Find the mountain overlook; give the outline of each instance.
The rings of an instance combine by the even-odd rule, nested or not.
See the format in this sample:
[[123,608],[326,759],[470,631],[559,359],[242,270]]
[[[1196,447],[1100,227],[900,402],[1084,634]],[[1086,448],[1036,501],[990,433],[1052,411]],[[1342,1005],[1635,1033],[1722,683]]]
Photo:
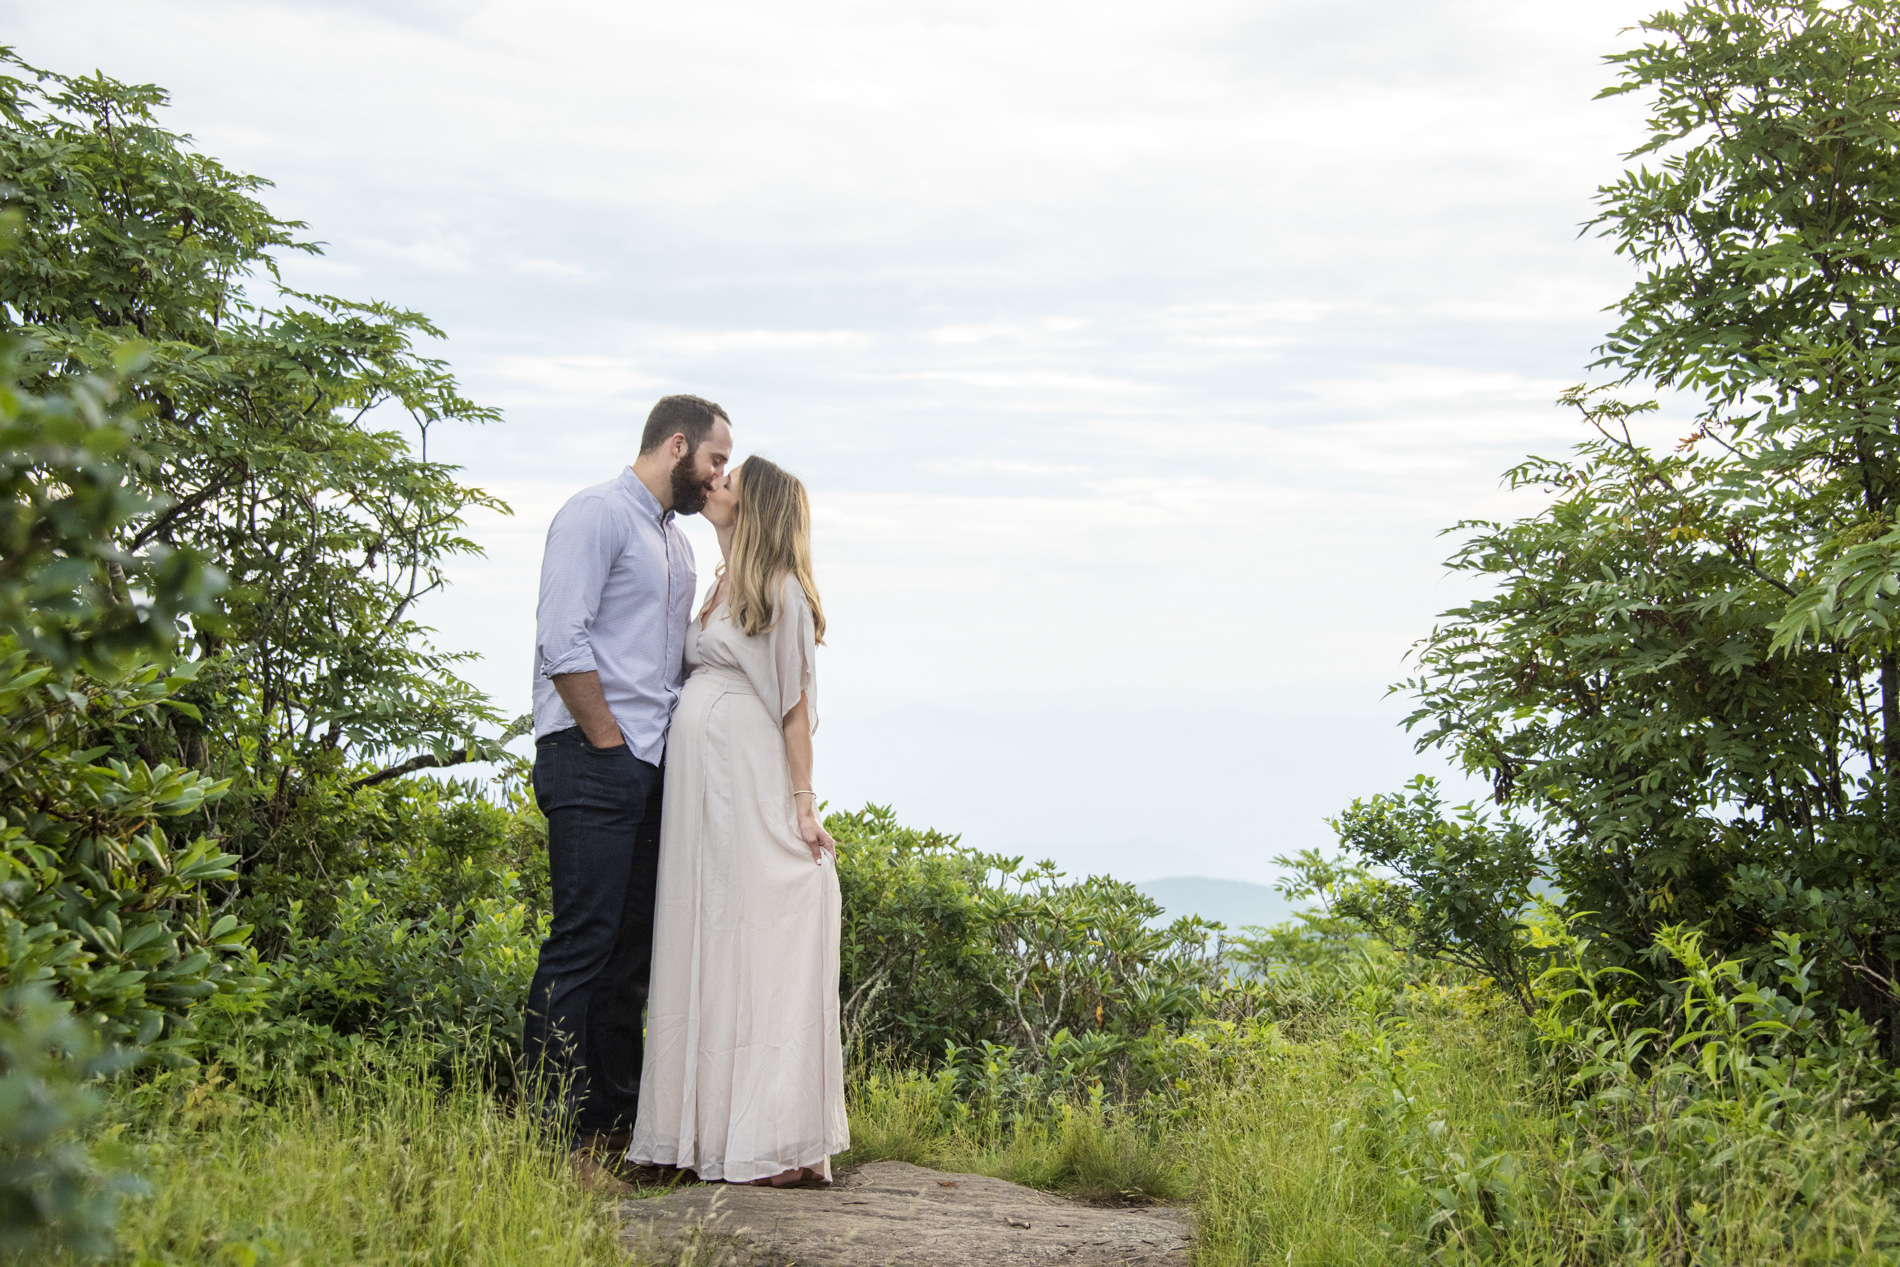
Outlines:
[[1177,876],[1142,882],[1136,885],[1142,892],[1162,905],[1168,920],[1188,915],[1198,915],[1205,919],[1222,923],[1230,930],[1279,923],[1291,917],[1294,905],[1269,886],[1242,881],[1195,876]]

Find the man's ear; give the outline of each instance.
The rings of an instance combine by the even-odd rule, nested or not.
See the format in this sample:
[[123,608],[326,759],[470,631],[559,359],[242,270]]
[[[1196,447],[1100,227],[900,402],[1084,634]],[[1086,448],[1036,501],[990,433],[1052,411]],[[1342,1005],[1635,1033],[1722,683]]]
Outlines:
[[688,450],[687,439],[683,433],[675,432],[669,440],[669,453],[676,461],[686,456]]

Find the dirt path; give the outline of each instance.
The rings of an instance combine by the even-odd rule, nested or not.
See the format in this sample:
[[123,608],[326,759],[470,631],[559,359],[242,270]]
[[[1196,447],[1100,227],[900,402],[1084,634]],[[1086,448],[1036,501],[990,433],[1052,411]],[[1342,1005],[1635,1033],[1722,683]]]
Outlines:
[[996,1179],[939,1172],[897,1161],[868,1163],[826,1190],[792,1190],[716,1185],[686,1187],[662,1197],[621,1203],[629,1246],[667,1247],[697,1267],[1026,1267],[1055,1263],[1068,1267],[1186,1267],[1191,1223],[1187,1211],[1170,1208],[1107,1208],[1085,1205]]

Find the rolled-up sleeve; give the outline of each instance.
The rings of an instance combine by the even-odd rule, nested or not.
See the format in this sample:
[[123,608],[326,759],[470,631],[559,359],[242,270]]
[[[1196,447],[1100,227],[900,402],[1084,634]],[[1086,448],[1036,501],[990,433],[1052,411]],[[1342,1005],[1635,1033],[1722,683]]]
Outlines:
[[549,528],[543,560],[537,611],[537,671],[543,678],[598,669],[591,632],[611,566],[624,547],[622,524],[601,498],[571,500],[554,518]]

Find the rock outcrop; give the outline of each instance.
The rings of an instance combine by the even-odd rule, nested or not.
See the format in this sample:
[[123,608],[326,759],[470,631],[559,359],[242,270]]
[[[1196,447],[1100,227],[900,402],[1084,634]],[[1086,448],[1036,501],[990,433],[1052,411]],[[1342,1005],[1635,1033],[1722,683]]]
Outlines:
[[992,1178],[934,1171],[898,1161],[865,1164],[823,1191],[695,1184],[658,1197],[621,1203],[628,1245],[644,1245],[700,1267],[1035,1267],[1058,1264],[1067,1267],[1186,1267],[1192,1222],[1186,1210],[1163,1207],[1103,1207],[1087,1205]]

